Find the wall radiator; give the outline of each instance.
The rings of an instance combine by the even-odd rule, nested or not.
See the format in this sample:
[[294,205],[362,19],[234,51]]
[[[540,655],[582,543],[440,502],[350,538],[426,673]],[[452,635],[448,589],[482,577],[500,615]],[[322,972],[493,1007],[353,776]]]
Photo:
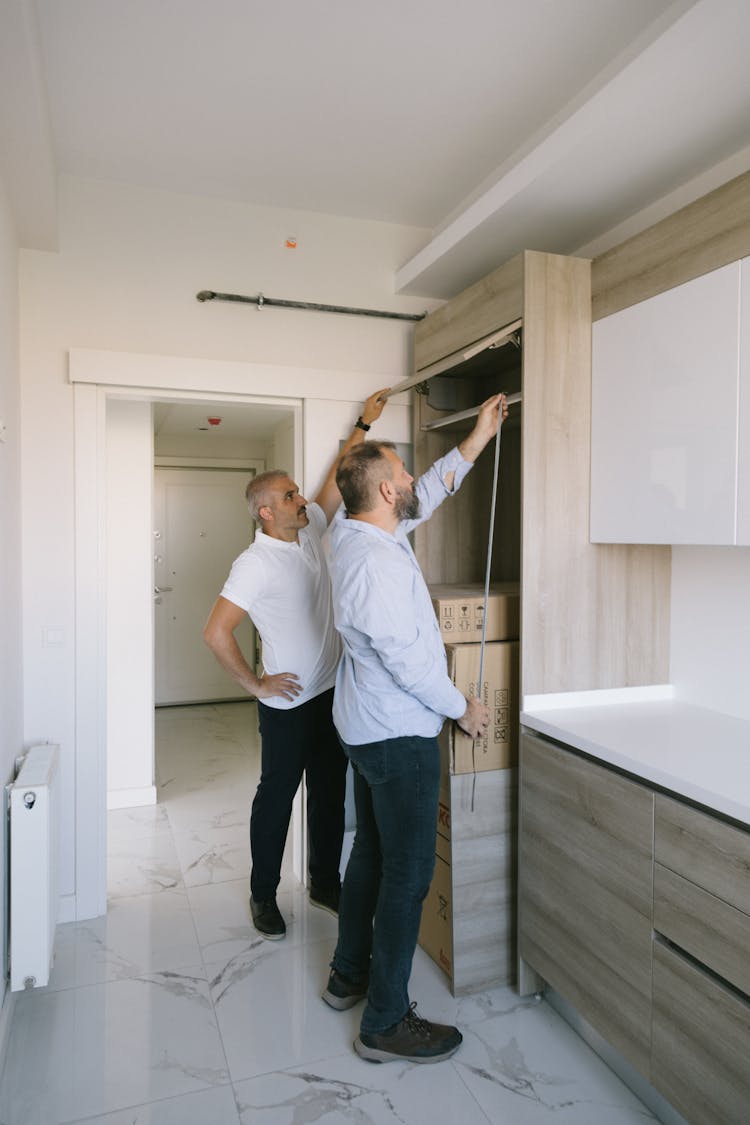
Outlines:
[[31,747],[18,761],[18,771],[14,782],[8,786],[9,854],[9,951],[11,991],[43,986],[48,983],[53,954],[58,908],[57,870],[59,849],[59,746],[50,744]]

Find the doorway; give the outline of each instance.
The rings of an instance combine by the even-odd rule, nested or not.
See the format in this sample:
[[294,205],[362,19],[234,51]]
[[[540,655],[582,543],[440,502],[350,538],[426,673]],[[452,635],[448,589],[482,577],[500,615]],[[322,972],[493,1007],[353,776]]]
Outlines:
[[[281,449],[291,472],[301,477],[301,402],[240,394],[224,399],[188,392],[164,392],[76,384],[77,518],[77,685],[77,733],[76,792],[81,813],[76,818],[76,896],[67,917],[92,918],[106,912],[106,837],[108,780],[115,778],[120,797],[114,807],[136,806],[155,802],[153,742],[154,714],[154,588],[153,485],[155,450],[154,419],[163,418],[172,405],[215,417],[241,407],[246,421],[252,420],[256,455],[246,448],[221,458],[227,449],[212,448],[213,458],[201,458],[203,465],[214,469],[259,469]],[[185,463],[193,454],[180,452],[178,434],[166,433],[158,459]],[[128,419],[124,438],[113,433],[112,420],[119,406],[125,406]],[[250,542],[252,528],[245,508],[243,514],[242,549]],[[295,807],[293,826],[295,872],[300,811]],[[208,594],[208,611],[235,557],[233,553],[218,586]],[[140,778],[124,776],[123,770],[140,769]],[[240,483],[241,510],[244,503],[244,484]],[[109,761],[113,745],[117,762]]]

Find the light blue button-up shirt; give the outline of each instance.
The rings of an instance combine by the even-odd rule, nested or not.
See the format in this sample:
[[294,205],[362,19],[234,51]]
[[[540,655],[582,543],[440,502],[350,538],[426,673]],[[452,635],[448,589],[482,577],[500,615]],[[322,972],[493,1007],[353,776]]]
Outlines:
[[362,521],[346,518],[342,509],[331,524],[331,573],[335,625],[343,641],[343,656],[337,672],[333,711],[334,723],[344,743],[358,745],[403,736],[436,737],[446,717],[459,718],[466,710],[466,699],[448,677],[445,651],[427,586],[407,538],[407,533],[429,516],[450,493],[443,478],[454,471],[454,493],[472,466],[455,448],[434,464],[415,484],[421,507],[420,519],[402,521],[393,534]]

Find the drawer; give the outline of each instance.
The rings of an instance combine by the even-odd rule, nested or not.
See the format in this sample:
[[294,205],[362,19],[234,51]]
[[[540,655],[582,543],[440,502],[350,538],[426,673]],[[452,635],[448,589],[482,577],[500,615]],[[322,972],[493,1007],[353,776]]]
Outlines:
[[675,951],[656,940],[654,944],[652,1048],[651,1083],[693,1125],[747,1125],[750,1102],[750,1004]]
[[750,997],[750,916],[746,914],[657,863],[654,869],[654,929]]
[[750,832],[734,826],[672,799],[657,794],[655,803],[654,852],[656,861],[745,913],[750,915]]
[[653,886],[653,794],[649,789],[526,732],[521,739],[519,870],[519,952],[524,961],[558,992],[644,1076],[649,1071]]

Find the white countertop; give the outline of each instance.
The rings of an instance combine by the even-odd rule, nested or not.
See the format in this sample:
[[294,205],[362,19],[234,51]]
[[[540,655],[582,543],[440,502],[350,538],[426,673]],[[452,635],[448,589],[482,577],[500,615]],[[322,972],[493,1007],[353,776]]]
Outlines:
[[658,786],[699,803],[750,826],[750,722],[677,700],[668,685],[649,688],[525,697],[520,723]]

